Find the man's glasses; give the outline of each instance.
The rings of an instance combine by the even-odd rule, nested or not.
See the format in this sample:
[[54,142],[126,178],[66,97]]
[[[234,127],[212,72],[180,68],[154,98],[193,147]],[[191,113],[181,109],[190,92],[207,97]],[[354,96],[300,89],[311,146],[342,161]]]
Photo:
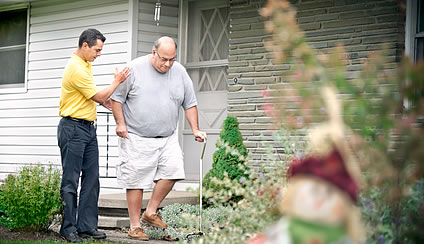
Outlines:
[[162,58],[156,50],[156,53],[158,56],[161,62],[165,63],[169,61],[171,63],[175,62],[176,61],[176,57],[170,59]]

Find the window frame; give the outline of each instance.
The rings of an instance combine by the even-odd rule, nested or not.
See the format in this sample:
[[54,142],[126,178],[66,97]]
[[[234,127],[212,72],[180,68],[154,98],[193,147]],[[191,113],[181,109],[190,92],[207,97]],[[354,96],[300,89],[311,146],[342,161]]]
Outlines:
[[[417,33],[418,11],[418,0],[407,0],[406,14],[405,33],[405,55],[411,58],[411,59],[415,64],[416,62],[416,43],[415,39],[424,37],[424,32]],[[420,3],[424,5],[424,2]]]
[[[28,3],[22,3],[18,4],[13,5],[0,7],[0,12],[12,11],[13,10],[26,9],[27,11],[26,37],[26,41],[24,45],[25,45],[25,58],[24,83],[23,81],[24,85],[23,87],[7,87],[7,85],[3,86],[4,85],[0,85],[0,94],[19,93],[26,93],[28,89],[28,66],[29,60],[28,62],[29,54],[29,39],[30,17],[30,4]],[[20,45],[15,45],[18,46],[22,46]]]
[[[203,68],[208,68],[223,67],[227,70],[229,63],[228,59],[229,53],[226,58],[213,60],[202,61],[198,61],[194,62],[188,60],[188,52],[194,51],[189,47],[189,39],[191,38],[188,31],[189,27],[190,3],[196,2],[200,2],[203,0],[179,0],[180,11],[179,16],[180,16],[179,25],[179,32],[178,36],[180,45],[179,46],[178,56],[182,65],[186,68],[188,73],[190,74],[190,71],[195,69],[199,70]],[[202,2],[203,6],[198,10],[202,10],[209,7],[229,7],[229,0],[221,0],[222,3],[210,2]],[[198,81],[193,81],[194,85],[195,91],[202,93],[211,91],[200,91],[200,89]],[[225,91],[223,90],[216,91],[214,92],[228,92],[228,86]],[[230,31],[229,28],[230,23],[228,21],[228,32]],[[227,17],[230,18],[230,16]]]
[[[417,62],[416,57],[416,38],[423,37],[424,33],[417,33],[418,15],[418,2],[423,0],[407,0],[406,10],[405,27],[405,56],[409,57],[412,62],[415,63]],[[409,108],[414,105],[409,100],[405,98],[404,101],[404,107]],[[410,82],[407,79],[406,82]],[[422,1],[421,4],[424,4]]]

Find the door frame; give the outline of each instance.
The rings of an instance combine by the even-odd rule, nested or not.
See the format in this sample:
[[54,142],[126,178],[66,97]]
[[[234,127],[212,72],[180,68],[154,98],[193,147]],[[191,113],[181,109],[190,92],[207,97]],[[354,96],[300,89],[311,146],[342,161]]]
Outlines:
[[[196,1],[205,1],[203,0],[179,0],[179,14],[178,37],[178,49],[177,53],[178,57],[178,61],[187,69],[192,68],[198,68],[197,64],[188,63],[188,53],[190,48],[188,48],[189,40],[189,32],[188,28],[189,24],[189,3]],[[181,146],[183,151],[185,150],[184,145],[192,143],[191,141],[183,141],[188,139],[184,139],[184,111],[180,114],[178,129],[178,134],[179,142]],[[202,63],[199,67],[205,65],[209,68],[221,66],[228,66],[228,56],[225,61],[223,60],[218,60],[202,61]],[[212,150],[216,147],[213,143],[208,142],[207,151]],[[218,5],[216,2],[212,1],[210,2],[202,2],[202,4],[206,4],[214,7]],[[214,131],[214,133],[219,135],[221,129],[207,129],[208,132]],[[191,179],[187,179],[186,182],[198,182],[195,180]],[[228,94],[228,90],[224,91],[216,91],[219,92],[224,92]],[[201,115],[199,110],[199,124]],[[222,0],[228,3],[228,0]],[[197,89],[195,86],[196,93],[197,96]],[[186,158],[184,162],[186,165]],[[196,86],[196,84],[192,85]],[[228,105],[228,101],[226,104]]]

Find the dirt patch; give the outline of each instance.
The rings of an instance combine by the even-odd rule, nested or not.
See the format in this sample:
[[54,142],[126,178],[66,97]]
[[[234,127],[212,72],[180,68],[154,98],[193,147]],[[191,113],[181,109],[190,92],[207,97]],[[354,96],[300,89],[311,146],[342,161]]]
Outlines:
[[[67,242],[60,236],[61,235],[53,230],[50,230],[46,232],[30,232],[12,231],[1,226],[0,227],[0,244],[4,240],[13,241],[18,240],[35,242],[36,241],[48,241]],[[106,230],[98,230],[107,233],[107,239],[95,241],[101,243],[101,242],[112,243],[118,243],[139,244],[141,240],[133,239],[129,238],[126,231],[121,230],[117,229],[110,229]],[[150,244],[172,244],[174,241],[155,240],[151,240],[146,242],[143,241],[143,243]]]
[[0,227],[0,240],[15,240],[36,241],[41,241],[45,240],[54,241],[63,241],[63,240],[59,234],[53,231],[41,232],[32,232],[12,231],[10,230],[1,226]]

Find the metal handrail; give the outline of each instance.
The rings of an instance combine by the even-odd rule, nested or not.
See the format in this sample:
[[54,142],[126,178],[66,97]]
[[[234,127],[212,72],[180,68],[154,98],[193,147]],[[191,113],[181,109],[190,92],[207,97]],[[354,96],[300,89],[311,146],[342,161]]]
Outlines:
[[109,168],[109,129],[110,127],[109,120],[110,122],[109,118],[112,113],[113,112],[105,112],[99,111],[96,113],[101,114],[106,114],[106,121],[107,119],[106,127],[107,131],[106,138],[107,145],[106,143],[106,176],[100,176],[100,178],[116,178],[116,176],[109,176],[108,172]]

